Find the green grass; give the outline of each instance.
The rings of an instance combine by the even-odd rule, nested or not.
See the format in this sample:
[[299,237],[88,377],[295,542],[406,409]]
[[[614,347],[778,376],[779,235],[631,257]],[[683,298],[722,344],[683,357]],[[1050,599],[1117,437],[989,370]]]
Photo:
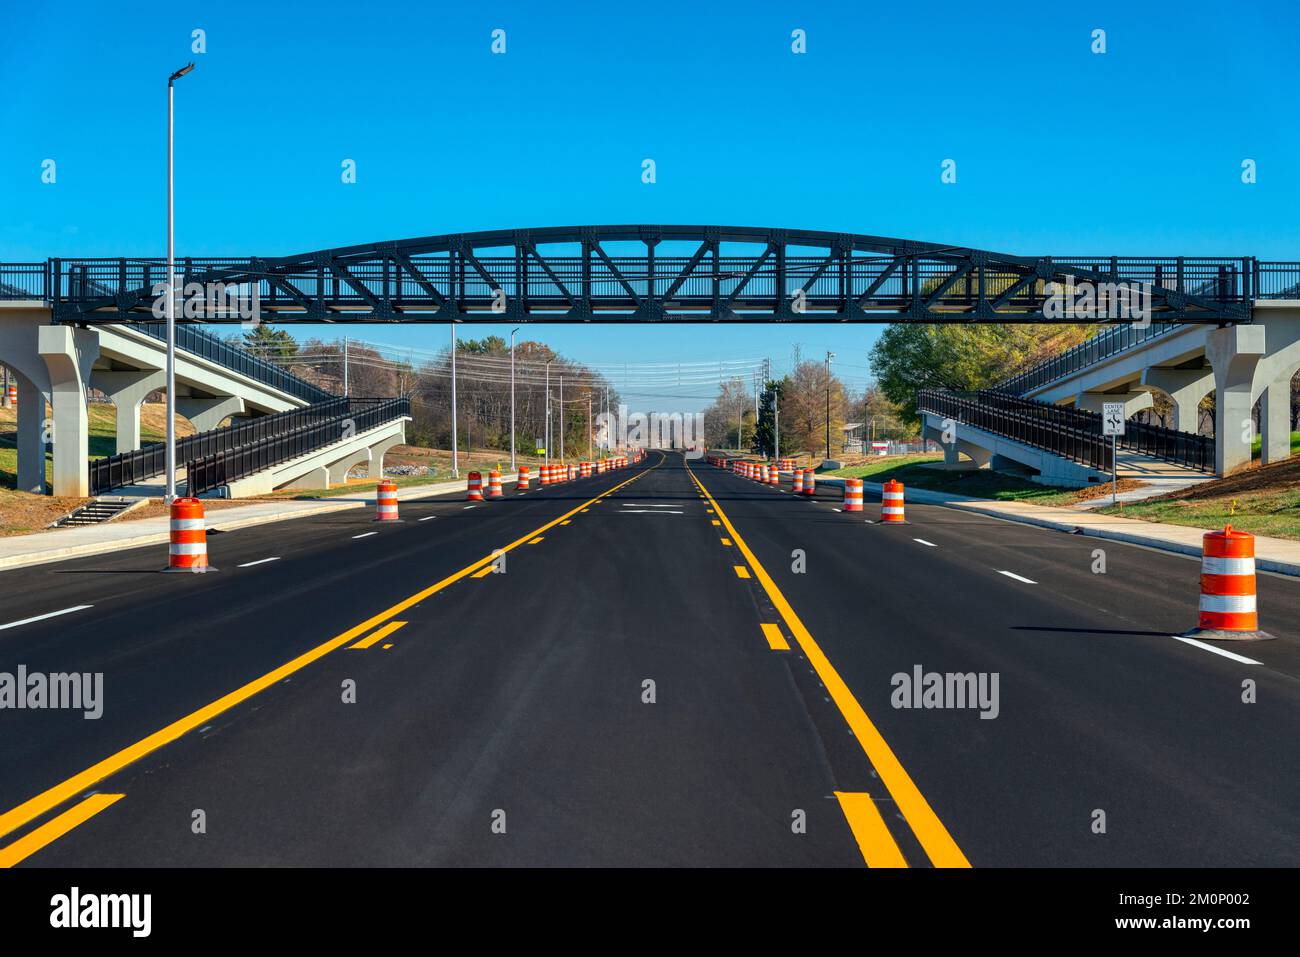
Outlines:
[[942,455],[910,455],[884,458],[866,464],[825,473],[831,475],[860,478],[874,482],[883,482],[890,479],[902,482],[904,486],[932,491],[1005,501],[1021,501],[1044,506],[1066,505],[1073,501],[1073,490],[1041,485],[1020,477],[990,470],[948,471],[931,468],[926,463],[942,462]]
[[1236,529],[1259,535],[1300,541],[1300,488],[1279,491],[1199,500],[1177,499],[1135,503],[1119,508],[1108,507],[1099,511],[1132,519],[1212,529],[1231,524]]
[[[1300,431],[1294,431],[1290,433],[1290,455],[1296,455],[1300,450]],[[1256,435],[1252,443],[1252,457],[1257,459],[1262,457],[1262,436]]]

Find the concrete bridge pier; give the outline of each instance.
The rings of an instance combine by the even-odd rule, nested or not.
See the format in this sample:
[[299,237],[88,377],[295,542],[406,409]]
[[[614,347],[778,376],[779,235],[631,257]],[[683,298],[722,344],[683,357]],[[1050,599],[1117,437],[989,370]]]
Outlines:
[[153,391],[164,388],[166,384],[165,372],[157,370],[138,370],[134,371],[97,371],[93,373],[93,385],[105,393],[114,404],[116,411],[116,452],[120,454],[141,448],[140,408],[145,398]]
[[99,355],[99,336],[93,331],[65,326],[42,326],[38,331],[38,349],[48,371],[53,412],[53,493],[57,496],[86,497],[89,493],[89,478],[86,465],[88,458],[88,417],[85,395],[91,367]]
[[1149,391],[1125,391],[1116,393],[1096,392],[1080,392],[1076,398],[1076,406],[1083,410],[1101,414],[1104,410],[1104,404],[1108,402],[1124,402],[1124,418],[1127,419],[1138,412],[1151,408],[1154,401]]
[[1214,377],[1212,371],[1205,369],[1182,369],[1148,368],[1142,373],[1141,386],[1157,389],[1169,396],[1174,406],[1174,421],[1172,427],[1177,431],[1195,434],[1199,429],[1199,405],[1204,397],[1214,391]]
[[197,432],[203,432],[218,428],[223,420],[231,416],[243,416],[246,411],[244,399],[239,396],[219,396],[203,398],[177,396],[176,401],[176,412],[189,420]]
[[1254,398],[1252,392],[1257,367],[1265,352],[1265,327],[1252,325],[1214,329],[1207,337],[1205,350],[1215,378],[1215,424],[1216,474],[1225,476],[1251,463],[1253,438],[1252,417]]
[[18,405],[17,424],[17,453],[16,488],[20,491],[41,494],[46,493],[46,436],[45,436],[48,395],[28,377],[17,371],[13,373],[17,386]]

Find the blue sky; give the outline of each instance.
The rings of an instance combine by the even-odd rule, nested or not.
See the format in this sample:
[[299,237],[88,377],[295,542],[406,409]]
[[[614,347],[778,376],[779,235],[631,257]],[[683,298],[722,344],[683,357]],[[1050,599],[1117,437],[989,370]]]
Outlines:
[[[1300,83],[1300,9],[1293,3],[912,4],[731,2],[618,5],[606,3],[73,3],[12,8],[0,47],[0,260],[37,260],[56,255],[160,255],[164,246],[165,76],[190,58],[198,65],[177,87],[177,230],[179,254],[282,255],[327,247],[456,231],[565,224],[683,222],[799,227],[902,237],[1030,254],[1223,255],[1300,259],[1300,131],[1291,109]],[[768,355],[782,369],[799,342],[806,358],[834,349],[853,385],[865,381],[866,354],[879,326],[568,329],[552,326],[535,333],[572,357],[596,363],[697,361]],[[429,348],[446,341],[443,326],[365,331],[368,339]],[[958,183],[940,183],[940,163],[956,160]],[[207,53],[191,54],[191,30],[206,30]],[[507,54],[489,51],[494,28],[506,30]],[[339,181],[344,157],[357,162],[357,183]],[[1241,161],[1258,163],[1258,183],[1241,183]],[[807,54],[791,53],[791,30],[807,33]],[[644,158],[657,162],[657,184],[640,182]],[[41,183],[41,162],[57,161],[57,183]],[[1106,54],[1090,52],[1096,28],[1106,30]]]

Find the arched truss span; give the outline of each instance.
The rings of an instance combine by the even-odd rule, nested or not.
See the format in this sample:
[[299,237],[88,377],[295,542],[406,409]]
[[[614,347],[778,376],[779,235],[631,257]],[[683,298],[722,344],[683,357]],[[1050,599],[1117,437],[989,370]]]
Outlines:
[[[177,261],[184,285],[176,313],[183,319],[238,322],[242,317],[220,297],[233,294],[255,299],[261,321],[284,322],[1038,322],[1141,321],[1144,299],[1156,321],[1224,323],[1250,321],[1250,258],[1025,257],[933,243],[851,234],[757,227],[615,225],[523,229],[454,234],[323,250],[285,257],[188,259]],[[153,318],[166,270],[160,260],[53,260],[56,319],[80,323],[119,322]]]

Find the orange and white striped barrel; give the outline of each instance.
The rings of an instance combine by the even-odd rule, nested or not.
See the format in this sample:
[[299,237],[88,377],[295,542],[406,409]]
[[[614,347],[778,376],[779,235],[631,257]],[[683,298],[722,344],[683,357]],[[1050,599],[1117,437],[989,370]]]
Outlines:
[[467,501],[484,501],[482,489],[482,477],[480,473],[476,471],[472,471],[468,473],[467,484]]
[[797,495],[802,494],[803,490],[803,484],[804,472],[800,469],[793,469],[793,493]]
[[904,485],[896,480],[890,479],[882,485],[882,498],[881,523],[901,523],[905,522]]
[[811,468],[803,470],[803,494],[810,497],[815,495],[816,484],[815,471]]
[[790,471],[793,469],[794,465],[793,459],[783,458],[778,461],[778,471]]
[[540,485],[544,486],[552,484],[552,476],[551,467],[549,464],[543,463],[540,467]]
[[768,469],[768,473],[767,484],[771,486],[779,486],[780,482],[779,471],[776,465],[771,465]]
[[567,466],[567,479],[570,480],[577,478],[577,466],[572,464]]
[[501,475],[499,469],[492,469],[489,473],[488,492],[487,497],[490,499],[498,499],[503,497],[501,481]]
[[518,473],[516,487],[517,491],[529,489],[531,476],[529,467],[521,464],[518,468]]
[[1246,633],[1259,633],[1256,600],[1256,578],[1253,534],[1234,530],[1230,524],[1222,530],[1205,533],[1203,544],[1198,630],[1236,633],[1232,636],[1247,637]]
[[580,463],[580,478],[589,478],[592,474],[593,464],[589,461],[584,461]]
[[398,521],[398,505],[396,496],[397,486],[393,480],[383,479],[378,484],[376,490],[376,510],[375,521]]
[[863,510],[863,480],[858,478],[846,478],[844,483],[843,502],[843,510],[846,512]]
[[207,570],[208,564],[203,504],[198,498],[182,497],[173,500],[170,509],[170,537],[168,570]]
[[10,405],[16,408],[18,400],[17,389],[16,384],[12,383],[8,387],[8,397]]

